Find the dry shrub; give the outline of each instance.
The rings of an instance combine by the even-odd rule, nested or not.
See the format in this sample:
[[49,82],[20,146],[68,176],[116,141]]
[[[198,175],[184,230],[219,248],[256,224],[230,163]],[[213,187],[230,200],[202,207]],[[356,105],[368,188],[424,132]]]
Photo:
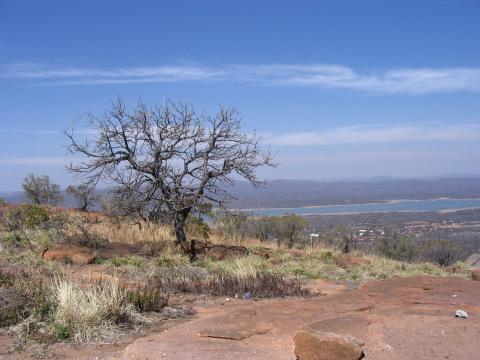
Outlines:
[[255,275],[246,275],[242,277],[223,274],[217,274],[209,275],[199,269],[193,268],[185,269],[168,269],[153,276],[150,280],[151,286],[161,289],[165,292],[174,293],[194,293],[214,295],[217,296],[222,295],[233,296],[238,295],[242,296],[248,292],[254,297],[261,298],[294,296],[304,296],[309,295],[309,291],[301,280],[296,278],[286,278],[280,275],[267,272],[262,274],[258,273]]
[[[48,298],[48,286],[38,272],[13,268],[8,271],[0,269],[0,327],[14,325],[30,317],[36,318],[38,322],[46,319],[51,309],[51,305]],[[42,269],[43,275],[48,276],[48,269]]]
[[150,286],[146,285],[138,289],[128,291],[128,298],[130,302],[134,306],[136,310],[142,313],[151,311],[156,312],[160,312],[164,307],[168,305],[169,295],[165,293],[159,288],[154,288]]
[[53,317],[53,321],[57,334],[61,338],[70,338],[78,342],[86,342],[94,340],[114,338],[120,325],[130,325],[141,320],[139,315],[128,300],[127,292],[120,287],[117,281],[104,282],[91,286],[81,286],[70,279],[57,277],[53,285],[52,303],[56,305]]
[[143,243],[143,251],[146,255],[154,257],[157,256],[161,255],[166,252],[171,250],[171,248],[173,245],[172,241],[168,240],[148,240]]

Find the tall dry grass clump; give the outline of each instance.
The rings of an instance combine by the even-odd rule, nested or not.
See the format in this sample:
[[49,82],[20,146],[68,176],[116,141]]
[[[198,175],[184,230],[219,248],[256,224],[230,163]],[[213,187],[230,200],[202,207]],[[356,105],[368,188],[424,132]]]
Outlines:
[[263,258],[253,255],[247,256],[229,260],[219,261],[213,261],[206,264],[207,268],[214,273],[223,276],[239,279],[256,278],[269,272],[268,264]]
[[148,241],[157,242],[162,242],[167,241],[172,242],[174,239],[171,226],[143,222],[133,223],[127,220],[123,220],[123,221],[116,223],[109,221],[104,221],[100,223],[92,225],[91,230],[95,233],[104,238],[109,239],[109,241],[129,243],[134,244],[143,243]]
[[91,286],[83,286],[65,277],[57,277],[52,285],[53,290],[52,301],[54,305],[53,324],[58,337],[64,339],[69,338],[78,342],[86,342],[94,340],[108,339],[116,336],[118,332],[118,327],[123,325],[132,324],[141,320],[140,316],[128,301],[126,290],[121,289],[117,281],[101,283]]

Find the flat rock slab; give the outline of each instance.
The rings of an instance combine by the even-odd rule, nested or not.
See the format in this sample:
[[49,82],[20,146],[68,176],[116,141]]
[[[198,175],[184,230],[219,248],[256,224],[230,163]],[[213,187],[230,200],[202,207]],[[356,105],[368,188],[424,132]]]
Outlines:
[[75,264],[76,265],[84,265],[91,264],[98,258],[105,260],[117,257],[125,257],[135,255],[141,255],[143,250],[141,246],[124,243],[118,243],[114,242],[112,243],[108,243],[96,250],[85,246],[69,245],[59,245],[50,249],[47,249],[42,255],[45,260],[58,261]]
[[364,354],[362,350],[361,345],[357,340],[351,337],[332,333],[317,333],[305,330],[301,330],[294,335],[295,351],[295,355],[298,360],[358,360],[363,358]]
[[[204,360],[246,359],[253,360],[257,359],[292,360],[296,359],[294,337],[299,331],[331,333],[344,338],[356,338],[367,359],[384,360],[424,359],[432,360],[443,359],[469,360],[478,358],[480,347],[478,336],[480,332],[480,286],[474,281],[451,277],[422,277],[401,278],[370,282],[357,288],[329,295],[303,299],[269,300],[228,303],[222,306],[215,304],[197,308],[197,315],[192,320],[173,327],[164,332],[141,338],[129,345],[117,359],[153,360],[158,358],[185,360],[191,359]],[[468,311],[469,319],[457,319],[454,315],[457,309]]]
[[257,312],[253,309],[243,309],[245,310],[233,311],[228,313],[219,318],[218,317],[211,319],[205,321],[203,327],[199,332],[200,336],[234,340],[243,340],[254,335],[265,334],[272,329],[272,325],[258,320]]
[[45,260],[54,261],[60,261],[73,264],[80,265],[85,265],[93,263],[95,259],[92,249],[87,248],[73,245],[62,245],[51,249],[47,249],[42,255]]

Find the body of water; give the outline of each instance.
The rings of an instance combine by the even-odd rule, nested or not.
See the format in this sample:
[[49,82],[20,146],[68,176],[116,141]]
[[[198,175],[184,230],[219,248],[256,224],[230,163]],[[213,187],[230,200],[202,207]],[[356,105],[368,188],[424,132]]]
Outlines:
[[316,206],[308,207],[286,208],[253,209],[242,210],[249,214],[260,216],[277,216],[292,213],[300,215],[316,215],[339,214],[358,213],[381,212],[408,212],[458,210],[476,208],[480,208],[480,199],[436,199],[434,200],[401,200],[382,203],[359,204],[343,205]]

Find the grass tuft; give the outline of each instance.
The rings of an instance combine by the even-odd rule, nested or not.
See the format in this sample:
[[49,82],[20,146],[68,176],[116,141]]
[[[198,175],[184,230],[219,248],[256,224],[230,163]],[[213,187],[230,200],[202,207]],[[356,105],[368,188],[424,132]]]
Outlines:
[[140,320],[138,313],[127,300],[127,292],[120,287],[117,281],[102,283],[91,286],[81,286],[70,279],[57,277],[53,284],[52,303],[56,306],[53,315],[53,322],[57,335],[68,334],[68,337],[77,342],[86,342],[95,340],[115,338],[117,326],[132,324]]

